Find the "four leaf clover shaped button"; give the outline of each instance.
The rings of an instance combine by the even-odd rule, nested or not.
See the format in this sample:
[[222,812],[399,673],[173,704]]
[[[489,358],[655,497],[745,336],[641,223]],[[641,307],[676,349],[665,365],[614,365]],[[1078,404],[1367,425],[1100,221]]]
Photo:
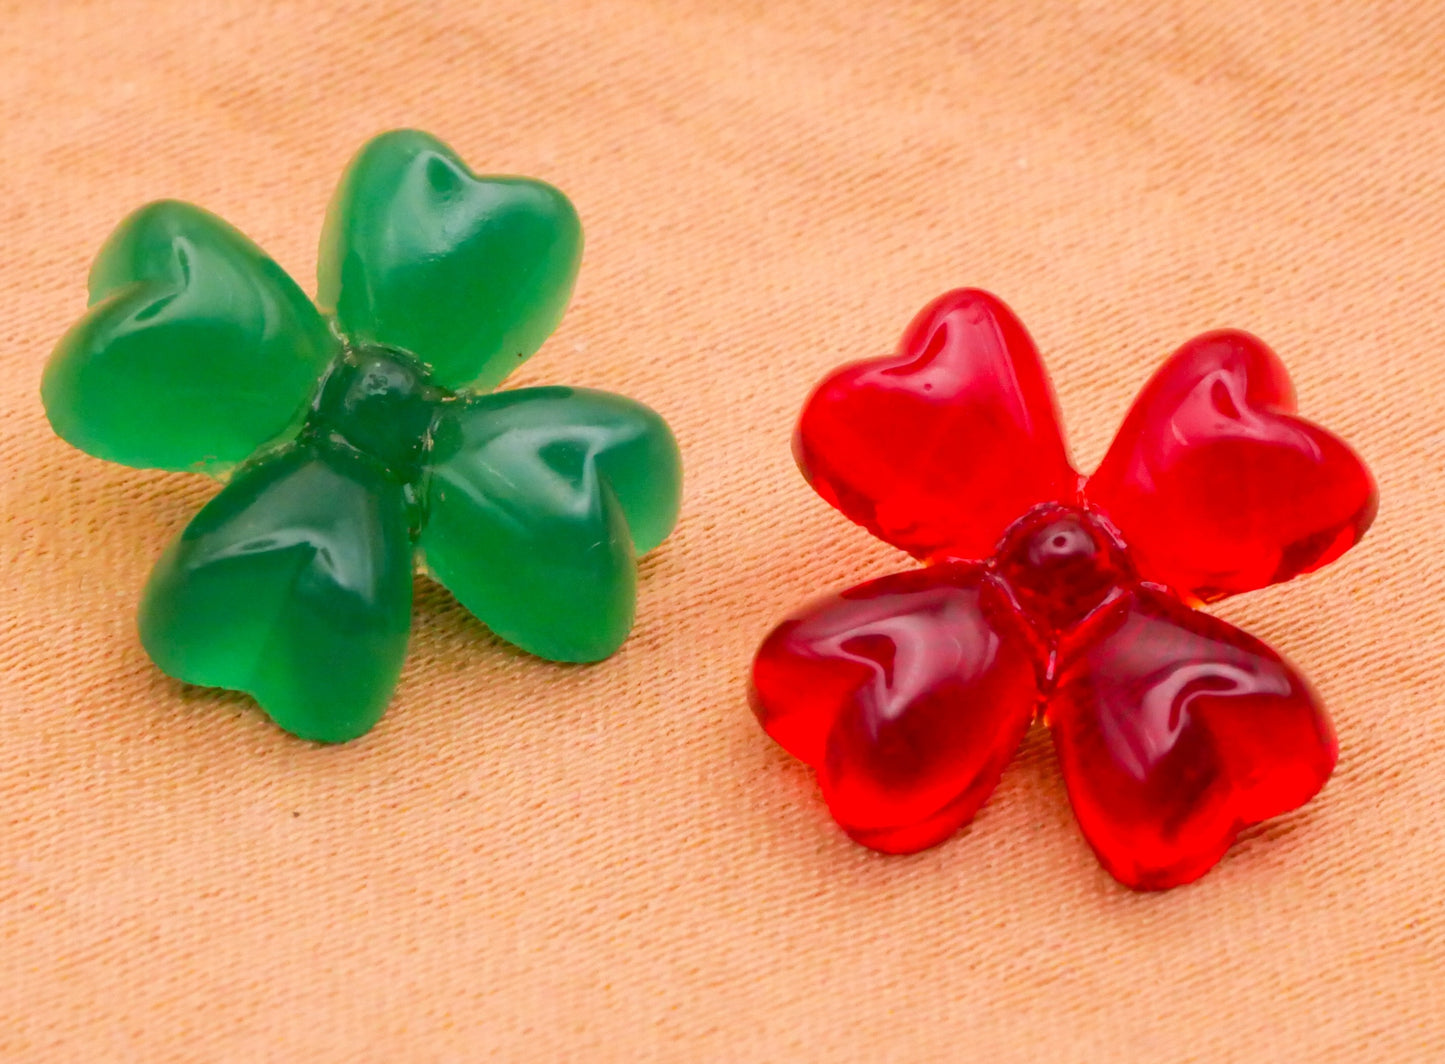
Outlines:
[[524,650],[556,661],[593,662],[617,651],[634,622],[637,558],[667,538],[678,515],[682,474],[676,441],[657,413],[623,396],[563,386],[491,391],[555,329],[569,299],[581,257],[581,226],[568,198],[548,184],[521,177],[477,177],[445,144],[422,132],[403,130],[372,139],[351,162],[329,208],[321,246],[318,309],[272,259],[220,218],[180,201],[153,202],[120,223],[91,269],[89,311],[61,341],[44,373],[41,397],[58,435],[94,456],[137,467],[208,472],[227,482],[160,558],[144,592],[139,623],[143,647],[162,669],[185,682],[248,691],[283,729],[308,739],[337,742],[361,736],[380,719],[397,681],[408,642],[414,572],[419,561],[494,633]]
[[1267,645],[1195,606],[1317,570],[1357,543],[1375,516],[1377,490],[1364,464],[1338,437],[1296,415],[1290,381],[1279,359],[1259,339],[1237,330],[1203,334],[1181,347],[1144,387],[1097,472],[1082,479],[1068,461],[1049,383],[1033,342],[1016,316],[990,293],[964,289],[941,296],[915,319],[894,356],[847,365],[823,380],[806,403],[794,438],[798,463],[817,491],[851,519],[928,564],[829,596],[786,619],[765,639],[753,663],[752,701],[764,727],[784,748],[816,768],[824,798],[837,821],[857,842],[887,853],[913,852],[942,841],[974,817],[1037,716],[1052,732],[1067,792],[1082,831],[1108,872],[1135,889],[1165,889],[1198,878],[1220,859],[1242,829],[1300,806],[1322,787],[1337,761],[1336,737],[1315,693],[1299,673]]

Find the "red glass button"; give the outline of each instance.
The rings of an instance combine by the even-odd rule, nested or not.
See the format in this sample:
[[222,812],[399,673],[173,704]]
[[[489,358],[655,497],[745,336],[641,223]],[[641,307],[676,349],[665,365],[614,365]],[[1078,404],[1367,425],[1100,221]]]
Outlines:
[[822,496],[879,536],[937,565],[875,580],[824,599],[784,621],[762,643],[753,666],[752,704],[768,734],[816,769],[829,810],[852,838],[884,852],[910,852],[937,843],[973,818],[1040,709],[1054,735],[1069,796],[1087,840],[1111,874],[1135,889],[1161,889],[1193,880],[1217,863],[1242,828],[1295,808],[1316,794],[1332,772],[1337,750],[1328,718],[1300,674],[1260,641],[1186,605],[1290,578],[1324,565],[1359,540],[1375,514],[1376,489],[1363,463],[1337,437],[1295,415],[1289,380],[1277,358],[1259,340],[1239,332],[1209,333],[1183,346],[1145,387],[1098,472],[1081,490],[1065,455],[1048,382],[1031,341],[1013,313],[988,293],[965,289],[944,295],[914,320],[896,357],[846,366],[825,380],[806,404],[794,443],[800,466]]

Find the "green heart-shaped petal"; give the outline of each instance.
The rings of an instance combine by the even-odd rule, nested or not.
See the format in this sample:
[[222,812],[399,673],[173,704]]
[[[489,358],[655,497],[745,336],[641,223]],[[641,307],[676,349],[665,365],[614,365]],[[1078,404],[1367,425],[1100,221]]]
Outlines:
[[628,399],[600,392],[551,387],[503,392],[445,404],[436,419],[427,486],[427,517],[419,540],[430,569],[461,603],[501,637],[542,658],[564,661],[596,661],[613,653],[628,635],[635,611],[636,555],[654,546],[669,534],[678,513],[681,477],[677,445],[665,423],[653,411]]
[[430,364],[436,382],[449,388],[491,389],[540,346],[562,318],[580,264],[582,233],[574,207],[560,191],[540,181],[518,177],[476,177],[446,144],[421,131],[401,130],[380,135],[364,146],[346,170],[328,211],[319,260],[319,300],[348,336],[403,348]]
[[42,399],[54,430],[69,442],[95,456],[133,466],[176,470],[223,467],[237,463],[299,424],[318,379],[333,355],[334,341],[323,318],[285,272],[249,239],[210,213],[179,201],[160,201],[139,209],[122,222],[100,251],[90,274],[91,309],[61,340],[43,374]]
[[306,442],[244,468],[196,517],[155,566],[138,616],[142,643],[156,664],[167,673],[189,683],[240,690],[251,694],[282,728],[303,738],[336,743],[363,735],[381,717],[400,673],[408,640],[412,589],[412,551],[402,487],[364,457]]

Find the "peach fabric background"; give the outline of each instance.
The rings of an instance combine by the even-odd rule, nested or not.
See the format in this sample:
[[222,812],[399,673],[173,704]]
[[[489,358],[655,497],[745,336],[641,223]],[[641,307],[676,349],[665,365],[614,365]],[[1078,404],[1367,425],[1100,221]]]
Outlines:
[[[0,550],[0,1057],[7,1061],[1330,1061],[1445,1060],[1445,707],[1442,703],[1445,375],[1445,13],[1436,2],[913,2],[467,2],[402,3],[13,0],[0,5]],[[1270,339],[1293,369],[1304,412],[1353,440],[1380,478],[1382,515],[1364,545],[1328,571],[1219,609],[1297,660],[1332,707],[1344,750],[1337,776],[1314,805],[1251,834],[1205,881],[1161,896],[1134,896],[1107,879],[1075,831],[1048,745],[1036,732],[971,831],[922,856],[885,860],[852,845],[831,825],[808,773],[765,740],[744,704],[750,653],[771,622],[813,593],[899,568],[904,560],[826,508],[792,468],[787,437],[809,385],[837,362],[887,351],[919,305],[958,283],[996,290],[1029,322],[1053,372],[1077,459],[1092,467],[1140,383],[1172,346],[1204,328],[1237,324]],[[436,131],[482,171],[536,174],[565,188],[582,212],[589,242],[576,301],[560,331],[514,380],[604,386],[650,402],[674,423],[690,476],[681,528],[644,566],[638,629],[621,655],[590,669],[545,665],[502,647],[436,587],[420,586],[413,652],[390,715],[365,741],[325,750],[287,738],[238,696],[181,688],[147,663],[132,626],[147,567],[215,487],[199,478],[142,473],[88,459],[50,436],[36,394],[49,347],[82,309],[88,261],[119,217],[148,198],[182,196],[219,212],[267,247],[309,290],[324,203],[346,158],[369,134],[399,124]]]

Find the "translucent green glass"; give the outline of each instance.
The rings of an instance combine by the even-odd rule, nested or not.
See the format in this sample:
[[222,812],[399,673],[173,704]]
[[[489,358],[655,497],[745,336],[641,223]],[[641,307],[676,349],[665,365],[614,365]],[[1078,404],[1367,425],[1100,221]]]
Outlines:
[[284,271],[249,240],[217,217],[189,204],[163,200],[142,208],[124,220],[100,251],[90,275],[90,310],[59,344],[42,377],[42,396],[54,430],[75,446],[101,458],[134,466],[174,470],[223,468],[246,459],[262,445],[296,429],[319,376],[333,356],[335,344],[321,315]]
[[374,138],[355,158],[337,190],[327,214],[319,265],[319,300],[348,335],[410,351],[430,364],[436,380],[449,387],[493,388],[541,345],[562,318],[581,261],[581,225],[569,200],[554,187],[525,177],[475,177],[447,146],[424,132],[403,129]]
[[128,217],[104,247],[92,273],[92,308],[59,344],[43,379],[42,396],[55,431],[89,453],[130,465],[235,474],[162,556],[145,590],[140,616],[141,643],[161,669],[187,682],[246,691],[287,731],[316,741],[341,742],[366,733],[383,714],[401,670],[409,632],[413,569],[421,562],[500,637],[554,661],[596,661],[617,650],[633,624],[637,556],[664,540],[677,518],[682,479],[676,441],[658,414],[619,395],[558,387],[479,395],[540,345],[562,314],[575,277],[582,240],[576,215],[560,191],[526,178],[477,178],[441,143],[423,133],[399,130],[371,141],[350,165],[328,215],[321,256],[321,314],[268,256],[221,220],[185,203],[155,203]]
[[142,644],[165,672],[190,683],[242,690],[254,696],[282,728],[308,739],[339,742],[362,734],[379,720],[400,672],[408,640],[412,592],[412,550],[401,484],[363,456],[308,440],[243,469],[196,517],[157,563],[143,596],[139,619]]
[[533,653],[555,660],[592,661],[607,657],[619,647],[632,625],[635,596],[635,556],[663,539],[676,520],[681,472],[671,434],[656,413],[620,395],[552,386],[470,398],[445,406],[436,423],[427,496],[429,511],[420,539],[430,569],[470,611],[505,639]]

